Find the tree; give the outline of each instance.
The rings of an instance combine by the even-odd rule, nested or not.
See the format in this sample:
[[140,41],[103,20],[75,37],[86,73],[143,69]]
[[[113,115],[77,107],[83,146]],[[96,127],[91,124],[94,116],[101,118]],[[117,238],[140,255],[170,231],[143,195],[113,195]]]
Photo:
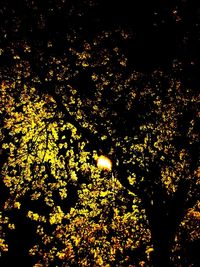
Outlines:
[[[100,236],[100,242],[107,230],[105,222],[96,222],[93,213],[100,212],[98,208],[101,199],[96,198],[92,200],[96,205],[91,215],[80,216],[84,209],[80,203],[80,197],[84,198],[88,188],[101,191],[102,185],[107,187],[105,194],[107,201],[112,197],[110,185],[102,181],[94,166],[98,155],[105,154],[112,160],[114,177],[118,180],[119,198],[126,192],[128,201],[125,206],[126,213],[122,215],[123,206],[119,203],[108,218],[121,221],[112,228],[117,232],[122,223],[129,224],[122,216],[131,215],[132,210],[127,208],[133,200],[130,194],[134,195],[141,210],[145,210],[142,227],[147,242],[146,249],[149,244],[149,228],[154,251],[151,258],[153,266],[170,265],[170,255],[177,230],[188,208],[192,208],[198,200],[199,177],[197,146],[199,139],[197,128],[198,110],[198,96],[196,90],[185,84],[182,78],[181,65],[178,60],[173,60],[173,66],[164,71],[158,69],[148,73],[137,71],[131,67],[123,50],[133,38],[130,30],[119,26],[111,30],[103,24],[104,28],[92,26],[90,38],[84,30],[89,26],[84,24],[84,29],[80,29],[80,23],[85,21],[83,6],[80,10],[80,22],[75,20],[76,16],[70,18],[63,13],[67,8],[53,2],[54,13],[47,2],[43,7],[36,3],[34,7],[37,18],[36,26],[28,16],[22,17],[18,9],[14,21],[17,22],[11,32],[18,41],[6,40],[6,48],[2,50],[2,58],[10,60],[10,66],[1,70],[2,83],[1,98],[2,152],[6,163],[2,165],[2,173],[4,177],[5,209],[20,208],[20,203],[28,217],[40,224],[46,223],[49,229],[38,228],[38,233],[43,237],[44,245],[54,242],[51,237],[57,234],[61,239],[65,236],[62,224],[55,229],[49,228],[49,224],[59,223],[71,219],[72,231],[77,231],[76,224],[82,220],[86,225],[87,233],[92,232],[97,240],[96,232],[100,227],[103,232]],[[37,248],[32,253],[39,251],[46,265],[52,257],[62,261],[66,257],[62,254],[73,255],[75,263],[82,257],[81,250],[77,252],[83,232],[79,229],[79,239],[73,240],[75,252],[68,244],[56,257],[57,242],[48,253]],[[119,247],[125,254],[122,240],[114,240],[112,249]],[[102,255],[97,253],[96,264],[106,264]],[[24,25],[20,19],[29,21],[25,37],[22,30]],[[55,26],[49,31],[55,18],[61,16],[59,26]],[[71,14],[78,14],[79,10],[72,5]],[[98,190],[91,181],[100,180]],[[67,21],[69,26],[67,30],[60,26]],[[128,239],[132,235],[125,232],[123,238]],[[84,205],[88,206],[89,196],[85,200]],[[129,247],[134,246],[134,236]],[[30,4],[25,7],[30,13]],[[136,220],[135,228],[141,224]],[[108,250],[105,245],[104,258]],[[90,220],[92,226],[87,228]],[[94,246],[96,254],[98,246]],[[120,258],[122,265],[125,260]],[[89,5],[94,12],[94,6]],[[17,27],[23,27],[17,32]],[[93,22],[95,18],[90,14]],[[27,201],[31,197],[32,201]]]
[[[14,229],[16,224],[20,224],[13,215],[14,210],[21,210],[21,215],[34,222],[37,227],[36,231],[41,242],[30,249],[30,255],[37,255],[44,265],[48,266],[56,261],[60,264],[79,264],[84,266],[95,263],[101,265],[114,263],[118,254],[118,260],[122,263],[141,260],[130,258],[130,251],[140,247],[141,242],[150,246],[150,234],[148,229],[144,210],[139,208],[139,200],[137,196],[128,191],[114,178],[110,178],[98,170],[94,163],[98,156],[96,151],[90,152],[85,150],[86,144],[73,125],[64,121],[62,112],[58,112],[56,104],[52,97],[46,95],[39,97],[34,88],[26,85],[23,90],[17,91],[14,83],[2,84],[2,114],[4,114],[4,128],[9,131],[9,135],[5,135],[3,139],[2,148],[8,155],[7,161],[2,167],[3,183],[9,190],[9,196],[4,205],[4,214],[8,215],[11,222],[10,227]],[[2,251],[7,249],[2,243]],[[145,259],[145,246],[142,253]],[[88,247],[88,239],[91,245]],[[123,254],[128,253],[126,258]],[[133,230],[135,238],[132,237]]]

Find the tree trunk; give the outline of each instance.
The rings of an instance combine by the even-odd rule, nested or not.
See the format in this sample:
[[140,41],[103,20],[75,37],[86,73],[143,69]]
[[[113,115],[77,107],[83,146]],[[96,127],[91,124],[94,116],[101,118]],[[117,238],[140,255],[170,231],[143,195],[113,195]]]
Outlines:
[[174,242],[175,236],[176,227],[174,221],[172,222],[166,215],[165,219],[164,216],[162,219],[156,218],[155,219],[151,228],[153,246],[154,250],[152,254],[152,266],[155,267],[169,267],[173,266],[170,259],[172,247]]
[[153,250],[152,257],[152,266],[155,267],[168,267],[172,266],[170,259],[171,245],[167,237],[164,239],[165,238],[158,240],[153,240],[154,252]]

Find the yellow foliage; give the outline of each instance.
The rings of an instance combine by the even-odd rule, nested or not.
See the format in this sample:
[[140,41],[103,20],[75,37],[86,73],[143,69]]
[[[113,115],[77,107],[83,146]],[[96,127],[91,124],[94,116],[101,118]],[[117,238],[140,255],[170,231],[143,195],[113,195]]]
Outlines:
[[5,240],[1,238],[0,239],[0,251],[7,252],[8,252],[8,246],[9,245],[5,244]]

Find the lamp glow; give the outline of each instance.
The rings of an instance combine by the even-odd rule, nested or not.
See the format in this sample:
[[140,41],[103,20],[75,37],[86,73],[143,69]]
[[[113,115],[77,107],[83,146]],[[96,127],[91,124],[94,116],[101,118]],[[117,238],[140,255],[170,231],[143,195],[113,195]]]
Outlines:
[[97,167],[104,170],[111,171],[112,167],[112,163],[110,159],[102,155],[97,159]]

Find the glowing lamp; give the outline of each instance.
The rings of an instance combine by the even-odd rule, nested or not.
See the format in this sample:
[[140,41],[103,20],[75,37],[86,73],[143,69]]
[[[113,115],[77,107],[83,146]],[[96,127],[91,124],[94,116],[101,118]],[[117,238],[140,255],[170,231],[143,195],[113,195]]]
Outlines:
[[97,167],[104,170],[111,171],[112,167],[112,163],[110,159],[102,155],[97,159]]

